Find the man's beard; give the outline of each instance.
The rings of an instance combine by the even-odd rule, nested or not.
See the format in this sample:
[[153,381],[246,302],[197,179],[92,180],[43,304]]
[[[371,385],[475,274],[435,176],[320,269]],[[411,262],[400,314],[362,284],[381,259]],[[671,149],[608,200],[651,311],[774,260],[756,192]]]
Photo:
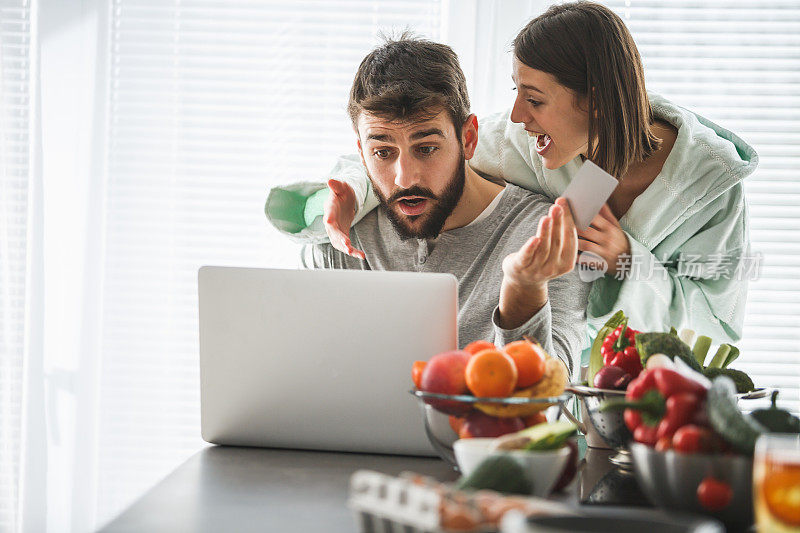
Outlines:
[[[388,217],[393,226],[402,239],[414,238],[419,239],[435,238],[439,235],[447,219],[453,211],[461,198],[465,183],[465,160],[462,154],[459,158],[459,163],[442,194],[437,197],[430,189],[416,186],[406,189],[400,189],[396,191],[387,199],[377,188],[371,179],[373,190],[380,203],[385,209]],[[433,205],[428,212],[420,215],[410,216],[400,214],[391,206],[399,199],[408,196],[418,196],[432,200]],[[421,217],[425,217],[421,226],[414,228],[407,225],[407,220],[415,221]]]

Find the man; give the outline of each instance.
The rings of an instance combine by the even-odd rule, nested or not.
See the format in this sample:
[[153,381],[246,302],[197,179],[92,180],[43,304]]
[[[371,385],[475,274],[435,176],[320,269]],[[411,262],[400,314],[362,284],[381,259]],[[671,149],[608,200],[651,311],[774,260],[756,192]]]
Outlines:
[[[314,268],[370,269],[453,273],[459,280],[459,341],[463,345],[481,338],[502,345],[528,335],[538,339],[548,352],[561,358],[569,370],[573,370],[573,354],[579,354],[585,341],[585,312],[589,288],[573,269],[577,253],[577,235],[566,201],[560,198],[554,206],[543,197],[509,184],[501,186],[478,175],[464,163],[473,156],[477,142],[477,118],[470,114],[466,83],[455,54],[448,46],[423,40],[401,38],[387,43],[370,53],[361,63],[352,86],[348,109],[358,140],[359,152],[381,205],[353,226],[349,238],[363,259],[341,253],[328,243],[304,247],[303,266]],[[352,194],[352,190],[333,180],[328,183],[334,194]]]

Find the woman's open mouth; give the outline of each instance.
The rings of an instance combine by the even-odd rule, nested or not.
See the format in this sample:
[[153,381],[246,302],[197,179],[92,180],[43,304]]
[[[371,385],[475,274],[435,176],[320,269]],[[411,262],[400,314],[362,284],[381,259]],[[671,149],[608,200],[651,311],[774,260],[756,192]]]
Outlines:
[[540,156],[544,154],[548,150],[552,143],[552,140],[550,136],[546,134],[538,134],[536,137],[535,149]]
[[428,203],[428,199],[423,197],[405,197],[397,201],[400,209],[406,216],[418,216],[424,212]]

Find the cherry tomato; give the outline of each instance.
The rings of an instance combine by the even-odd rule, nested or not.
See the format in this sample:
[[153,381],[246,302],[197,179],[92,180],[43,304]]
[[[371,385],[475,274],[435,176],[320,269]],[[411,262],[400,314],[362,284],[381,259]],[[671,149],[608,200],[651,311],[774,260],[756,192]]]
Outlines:
[[698,453],[706,451],[707,441],[710,436],[710,431],[695,425],[689,424],[678,429],[673,436],[672,441],[672,447],[677,451],[683,453]]
[[672,439],[668,437],[664,436],[664,437],[659,438],[655,445],[655,450],[659,452],[663,452],[668,450],[672,448]]
[[725,482],[709,476],[704,479],[697,488],[697,496],[698,500],[703,507],[710,511],[718,511],[723,509],[729,505],[732,499],[733,493],[731,486]]
[[416,388],[419,389],[421,388],[421,381],[422,373],[427,363],[426,361],[415,361],[412,366],[412,370],[411,374],[412,376],[412,380]]

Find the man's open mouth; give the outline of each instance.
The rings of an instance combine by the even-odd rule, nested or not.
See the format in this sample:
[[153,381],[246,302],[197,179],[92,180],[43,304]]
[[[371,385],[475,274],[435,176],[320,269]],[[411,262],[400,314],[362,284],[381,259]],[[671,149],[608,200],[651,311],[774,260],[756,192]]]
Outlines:
[[410,216],[416,216],[422,214],[426,209],[429,199],[424,197],[414,196],[412,197],[405,197],[398,200],[398,205],[403,214]]

